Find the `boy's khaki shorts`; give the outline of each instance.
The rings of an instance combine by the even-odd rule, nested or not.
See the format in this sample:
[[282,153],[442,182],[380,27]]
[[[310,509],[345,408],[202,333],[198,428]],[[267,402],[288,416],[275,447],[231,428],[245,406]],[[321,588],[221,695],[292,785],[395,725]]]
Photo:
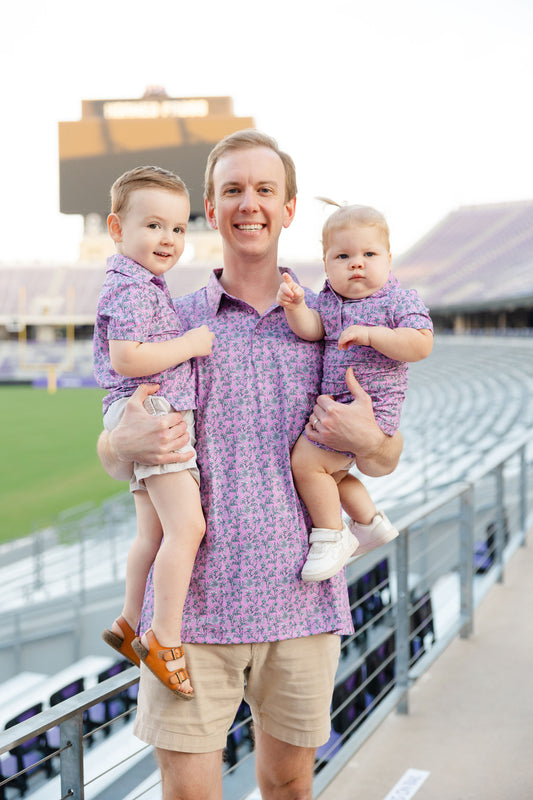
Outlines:
[[340,648],[340,636],[328,633],[308,637],[269,643],[215,645],[211,644],[183,644],[188,669],[196,697],[189,702],[176,697],[142,664],[137,715],[133,731],[140,739],[158,748],[189,753],[213,752],[225,747],[227,735],[243,697],[250,706],[254,722],[265,732],[282,741],[301,747],[318,747],[328,740],[330,733],[330,708]]

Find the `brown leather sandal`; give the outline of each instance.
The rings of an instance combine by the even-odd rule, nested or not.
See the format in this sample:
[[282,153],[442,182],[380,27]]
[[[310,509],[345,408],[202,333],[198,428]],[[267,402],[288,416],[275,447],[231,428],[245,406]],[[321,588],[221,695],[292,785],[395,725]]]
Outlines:
[[106,629],[102,632],[102,638],[107,644],[118,652],[136,666],[140,667],[140,660],[138,655],[132,648],[132,641],[136,638],[136,634],[127,622],[122,615],[115,620],[117,624],[121,629],[123,633],[123,639],[112,630]]
[[174,672],[169,672],[166,667],[166,662],[178,659],[185,655],[181,645],[170,648],[162,648],[156,638],[151,628],[145,633],[149,643],[149,650],[143,645],[140,638],[135,639],[132,644],[134,651],[156,677],[177,696],[188,701],[195,697],[195,692],[185,693],[177,687],[189,678],[186,668],[181,668]]

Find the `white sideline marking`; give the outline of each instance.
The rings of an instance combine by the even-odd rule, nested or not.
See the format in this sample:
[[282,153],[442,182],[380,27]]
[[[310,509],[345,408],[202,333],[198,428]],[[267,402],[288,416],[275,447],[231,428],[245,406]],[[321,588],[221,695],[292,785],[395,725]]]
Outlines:
[[428,771],[413,769],[408,769],[404,774],[400,780],[387,795],[383,800],[410,800],[418,790],[430,774]]

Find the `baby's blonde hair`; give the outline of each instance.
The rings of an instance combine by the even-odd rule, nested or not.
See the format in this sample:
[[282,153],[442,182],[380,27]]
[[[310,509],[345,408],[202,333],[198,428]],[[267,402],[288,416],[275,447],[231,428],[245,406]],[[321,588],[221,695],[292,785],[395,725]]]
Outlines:
[[179,176],[168,170],[154,166],[141,166],[123,173],[113,184],[110,191],[111,197],[111,212],[117,214],[122,213],[126,210],[129,198],[134,191],[147,188],[158,188],[184,195],[189,198],[189,193],[185,184]]
[[390,234],[388,225],[383,214],[372,207],[361,205],[342,205],[328,198],[321,197],[317,199],[327,204],[337,206],[337,210],[330,215],[325,222],[322,231],[322,244],[324,257],[329,244],[330,238],[333,233],[352,227],[375,227],[386,245],[388,251],[390,251]]

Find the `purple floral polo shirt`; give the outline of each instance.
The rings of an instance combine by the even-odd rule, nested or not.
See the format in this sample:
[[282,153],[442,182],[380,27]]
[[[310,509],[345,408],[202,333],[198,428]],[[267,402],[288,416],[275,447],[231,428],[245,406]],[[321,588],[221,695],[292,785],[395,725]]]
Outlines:
[[346,386],[345,375],[348,367],[352,366],[357,380],[371,397],[376,420],[383,431],[388,435],[393,435],[399,426],[402,406],[407,388],[408,364],[391,359],[370,347],[354,345],[345,350],[338,350],[338,340],[342,331],[349,326],[356,324],[394,328],[405,327],[433,330],[432,322],[427,309],[416,291],[402,289],[396,277],[391,273],[384,287],[368,297],[357,300],[349,300],[337,295],[327,280],[318,297],[317,307],[325,329],[325,346],[323,376],[321,393],[333,395],[339,402],[351,402],[353,398]]
[[[348,634],[353,631],[344,574],[322,583],[304,583],[299,576],[308,550],[309,520],[294,487],[290,464],[290,451],[305,425],[320,389],[323,343],[309,343],[297,338],[287,325],[283,309],[275,304],[262,315],[244,302],[226,294],[218,281],[219,270],[204,289],[176,301],[182,319],[188,327],[207,324],[217,337],[211,357],[195,360],[197,379],[196,446],[201,477],[201,494],[208,529],[199,549],[185,608],[182,635],[184,642],[231,643],[274,641],[331,631]],[[153,587],[149,578],[140,628],[144,631],[150,624],[153,608]],[[308,300],[312,305],[317,297],[308,292]]]
[[120,375],[113,370],[109,356],[109,340],[148,342],[164,341],[181,336],[189,328],[181,322],[163,276],[156,276],[134,261],[120,254],[108,258],[106,277],[99,297],[93,342],[94,371],[97,383],[108,391],[103,402],[104,413],[113,402],[123,397],[129,397],[141,383],[161,383],[158,394],[165,397],[176,410],[195,409],[195,393],[194,374],[190,360],[164,372],[138,378],[131,378]]

